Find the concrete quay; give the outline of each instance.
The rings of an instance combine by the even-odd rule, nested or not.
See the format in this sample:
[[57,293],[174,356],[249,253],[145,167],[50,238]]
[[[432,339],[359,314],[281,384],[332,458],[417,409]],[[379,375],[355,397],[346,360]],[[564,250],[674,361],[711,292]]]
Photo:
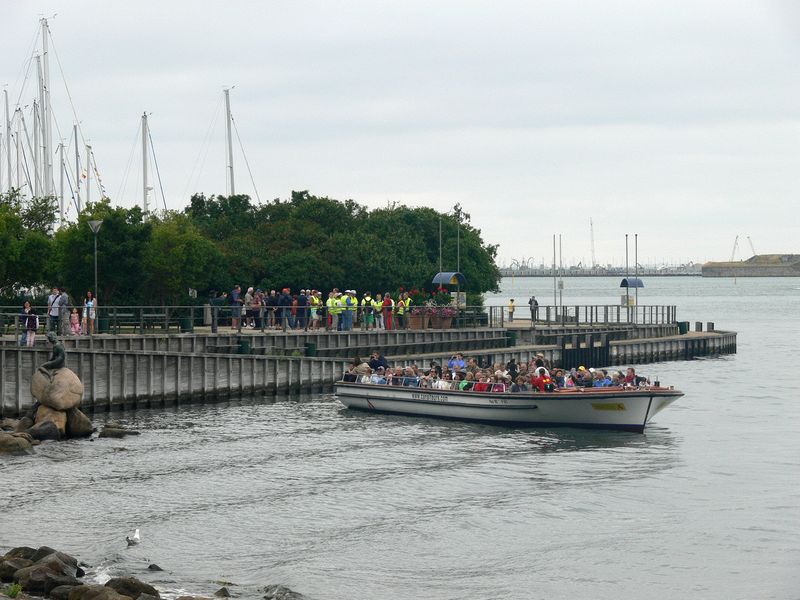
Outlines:
[[[462,352],[488,363],[505,363],[513,357],[519,362],[528,362],[540,351],[555,365],[570,367],[579,365],[618,366],[668,360],[680,360],[736,352],[735,332],[712,331],[677,334],[677,327],[602,328],[587,326],[570,326],[562,329],[549,328],[546,340],[538,337],[542,332],[526,333],[524,329],[494,328],[388,331],[262,333],[103,335],[64,338],[69,367],[84,381],[85,393],[82,409],[86,412],[174,406],[252,396],[328,389],[343,373],[352,358],[378,349],[394,363],[427,365],[432,359],[444,364],[454,352]],[[18,415],[31,405],[30,382],[36,367],[47,360],[50,352],[43,343],[32,349],[16,346],[13,338],[0,339],[0,417]],[[642,338],[640,334],[661,334]]]

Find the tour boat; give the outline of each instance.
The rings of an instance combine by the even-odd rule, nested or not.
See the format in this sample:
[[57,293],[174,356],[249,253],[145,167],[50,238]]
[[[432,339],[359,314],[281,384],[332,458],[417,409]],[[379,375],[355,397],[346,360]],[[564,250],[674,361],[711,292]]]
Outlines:
[[335,384],[335,393],[339,401],[348,408],[371,412],[400,414],[481,422],[501,425],[560,426],[624,430],[642,433],[647,423],[658,413],[684,394],[672,388],[652,387],[577,388],[552,392],[513,392],[497,391],[483,392],[425,388],[397,385],[362,383],[340,381]]

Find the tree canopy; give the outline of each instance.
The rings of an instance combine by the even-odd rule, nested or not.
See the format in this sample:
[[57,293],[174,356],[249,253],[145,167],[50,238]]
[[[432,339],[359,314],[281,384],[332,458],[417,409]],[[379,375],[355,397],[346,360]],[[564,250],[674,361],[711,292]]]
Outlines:
[[0,252],[6,259],[0,263],[0,294],[9,298],[22,288],[63,284],[73,296],[81,296],[94,285],[94,235],[87,222],[94,219],[104,220],[98,235],[98,274],[100,302],[108,304],[187,303],[189,287],[197,290],[201,299],[213,290],[229,290],[235,284],[272,289],[285,287],[328,290],[334,287],[379,291],[395,291],[400,287],[431,288],[430,280],[439,269],[439,231],[441,219],[443,271],[457,270],[459,262],[467,281],[466,292],[479,293],[497,289],[500,274],[495,263],[497,245],[486,244],[459,204],[445,215],[427,207],[415,208],[394,204],[371,210],[351,200],[340,201],[298,190],[288,199],[254,205],[247,195],[217,196],[194,195],[183,211],[144,215],[140,208],[113,207],[108,199],[88,205],[78,219],[53,233],[57,210],[52,199],[22,200],[17,193],[0,196]]

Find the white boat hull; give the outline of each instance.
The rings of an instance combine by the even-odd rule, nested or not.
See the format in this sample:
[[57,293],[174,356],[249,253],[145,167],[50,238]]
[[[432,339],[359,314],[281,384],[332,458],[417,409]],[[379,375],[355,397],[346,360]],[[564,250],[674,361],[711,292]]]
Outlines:
[[339,401],[348,408],[374,412],[392,413],[493,423],[538,426],[565,426],[614,429],[642,432],[650,419],[682,395],[680,391],[661,388],[604,388],[546,393],[498,393],[431,389],[399,386],[338,382],[335,386],[335,392]]

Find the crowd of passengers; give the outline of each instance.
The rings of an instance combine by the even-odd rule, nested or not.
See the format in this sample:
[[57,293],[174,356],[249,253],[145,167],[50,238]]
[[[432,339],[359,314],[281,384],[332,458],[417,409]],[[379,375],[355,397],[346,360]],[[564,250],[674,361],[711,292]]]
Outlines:
[[475,358],[464,358],[463,354],[457,352],[444,366],[432,360],[428,368],[423,369],[414,364],[403,367],[391,367],[380,353],[374,351],[367,361],[355,357],[343,379],[347,382],[378,384],[437,389],[490,392],[550,392],[564,389],[618,387],[636,387],[650,384],[649,379],[637,375],[633,367],[627,368],[626,372],[591,368],[581,366],[567,370],[553,367],[541,352],[529,363],[517,363],[513,358],[506,364],[480,365]]

